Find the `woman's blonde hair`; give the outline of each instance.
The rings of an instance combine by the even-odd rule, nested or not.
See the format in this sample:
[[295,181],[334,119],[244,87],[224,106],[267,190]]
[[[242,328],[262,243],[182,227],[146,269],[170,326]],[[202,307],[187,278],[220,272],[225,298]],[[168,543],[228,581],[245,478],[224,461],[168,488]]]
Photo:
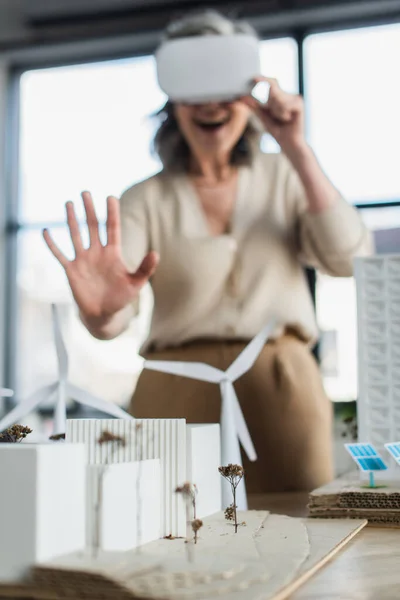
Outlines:
[[[154,138],[153,146],[155,152],[161,160],[164,170],[179,172],[187,171],[190,157],[190,149],[180,130],[174,114],[173,104],[169,100],[157,114],[161,122]],[[187,16],[170,24],[165,31],[164,39],[173,39],[183,37],[207,35],[231,35],[237,33],[245,33],[258,37],[252,26],[245,22],[231,20],[212,9]],[[262,131],[258,119],[252,115],[242,136],[233,150],[231,157],[232,164],[251,164],[254,152],[259,148]]]

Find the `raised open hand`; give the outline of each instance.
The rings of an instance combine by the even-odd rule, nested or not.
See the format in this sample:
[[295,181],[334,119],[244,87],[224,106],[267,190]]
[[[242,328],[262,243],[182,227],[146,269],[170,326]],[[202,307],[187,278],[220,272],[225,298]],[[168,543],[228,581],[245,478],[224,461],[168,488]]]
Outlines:
[[103,247],[99,234],[99,224],[96,215],[91,194],[83,191],[82,197],[86,213],[90,243],[88,249],[84,248],[73,204],[71,201],[66,204],[67,220],[70,233],[75,252],[75,258],[71,262],[67,259],[54,242],[48,230],[44,230],[43,235],[50,250],[64,268],[75,300],[82,314],[88,319],[106,320],[124,308],[137,297],[141,289],[147,282],[157,267],[158,261],[158,255],[154,252],[150,252],[144,259],[135,273],[130,273],[123,261],[121,249],[121,232],[119,203],[116,197],[107,197],[107,244]]

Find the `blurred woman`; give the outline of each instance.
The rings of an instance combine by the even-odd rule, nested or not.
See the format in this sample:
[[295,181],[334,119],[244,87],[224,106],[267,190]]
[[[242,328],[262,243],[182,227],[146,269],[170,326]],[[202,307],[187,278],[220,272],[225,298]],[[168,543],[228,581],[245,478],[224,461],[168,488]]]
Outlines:
[[[306,264],[338,278],[353,275],[353,257],[371,253],[371,238],[355,209],[349,205],[326,177],[305,138],[303,99],[283,91],[275,80],[259,77],[270,84],[269,101],[262,105],[251,96],[230,102],[217,102],[192,105],[167,103],[161,113],[163,119],[154,142],[163,166],[162,172],[128,189],[119,200],[108,197],[107,245],[100,244],[98,224],[89,192],[83,194],[90,236],[90,247],[84,250],[72,203],[67,204],[68,222],[76,254],[75,261],[67,262],[46,231],[44,235],[48,245],[65,269],[84,324],[99,339],[112,339],[125,330],[139,309],[140,290],[150,280],[155,300],[150,332],[142,353],[148,359],[206,362],[224,371],[259,330],[274,317],[279,324],[252,369],[234,384],[259,459],[253,464],[244,459],[248,492],[310,490],[332,479],[331,405],[324,391],[318,367],[310,349],[318,337],[313,305],[304,272]],[[141,375],[132,400],[131,411],[137,418],[162,418],[185,417],[189,423],[219,422],[221,395],[216,385],[145,370]],[[253,32],[248,25],[229,20],[212,11],[176,22],[166,32],[167,38],[209,34],[224,35]],[[260,149],[260,138],[265,131],[274,137],[282,151],[278,154],[264,154]]]

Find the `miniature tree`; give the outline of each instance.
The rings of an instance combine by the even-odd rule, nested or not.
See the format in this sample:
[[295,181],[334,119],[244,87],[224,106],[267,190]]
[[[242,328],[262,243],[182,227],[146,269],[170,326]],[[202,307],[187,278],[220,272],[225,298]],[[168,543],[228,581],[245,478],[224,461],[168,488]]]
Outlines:
[[219,467],[219,473],[230,483],[233,499],[233,501],[231,505],[225,509],[225,518],[230,521],[234,521],[235,533],[237,533],[238,526],[237,515],[236,494],[236,490],[238,486],[244,475],[244,471],[243,466],[231,464],[226,465],[228,466],[223,466]]
[[194,543],[197,544],[197,540],[198,532],[203,525],[203,524],[202,520],[198,519],[194,519],[191,523],[192,530],[194,534]]
[[125,446],[125,439],[122,437],[107,431],[103,431],[97,442],[100,445],[107,445],[109,450],[104,463],[100,467],[97,490],[97,496],[95,508],[95,522],[93,548],[93,553],[94,557],[97,557],[100,549],[101,541],[101,516],[103,496],[103,491],[104,477],[108,467],[114,454],[121,446]]
[[[197,487],[193,484],[189,482],[185,482],[182,486],[178,486],[175,491],[181,494],[185,503],[186,515],[186,539],[187,555],[189,562],[192,562],[193,558],[191,543],[191,537],[192,539],[191,531],[194,531],[194,542],[197,543],[197,533],[201,526],[196,518],[196,505]],[[196,522],[195,526],[193,528],[193,522]]]
[[29,427],[16,424],[0,434],[0,443],[17,443],[22,442],[22,440],[26,438],[32,431]]

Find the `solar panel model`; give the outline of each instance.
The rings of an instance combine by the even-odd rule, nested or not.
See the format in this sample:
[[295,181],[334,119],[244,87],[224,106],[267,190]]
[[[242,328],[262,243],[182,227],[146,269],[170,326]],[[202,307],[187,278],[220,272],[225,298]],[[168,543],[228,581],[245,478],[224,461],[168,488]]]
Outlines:
[[[361,471],[369,473],[369,487],[376,487],[374,473],[377,472],[387,470],[387,466],[372,444],[368,443],[351,443],[349,444],[345,444],[345,447]],[[400,450],[400,443],[399,448]]]

